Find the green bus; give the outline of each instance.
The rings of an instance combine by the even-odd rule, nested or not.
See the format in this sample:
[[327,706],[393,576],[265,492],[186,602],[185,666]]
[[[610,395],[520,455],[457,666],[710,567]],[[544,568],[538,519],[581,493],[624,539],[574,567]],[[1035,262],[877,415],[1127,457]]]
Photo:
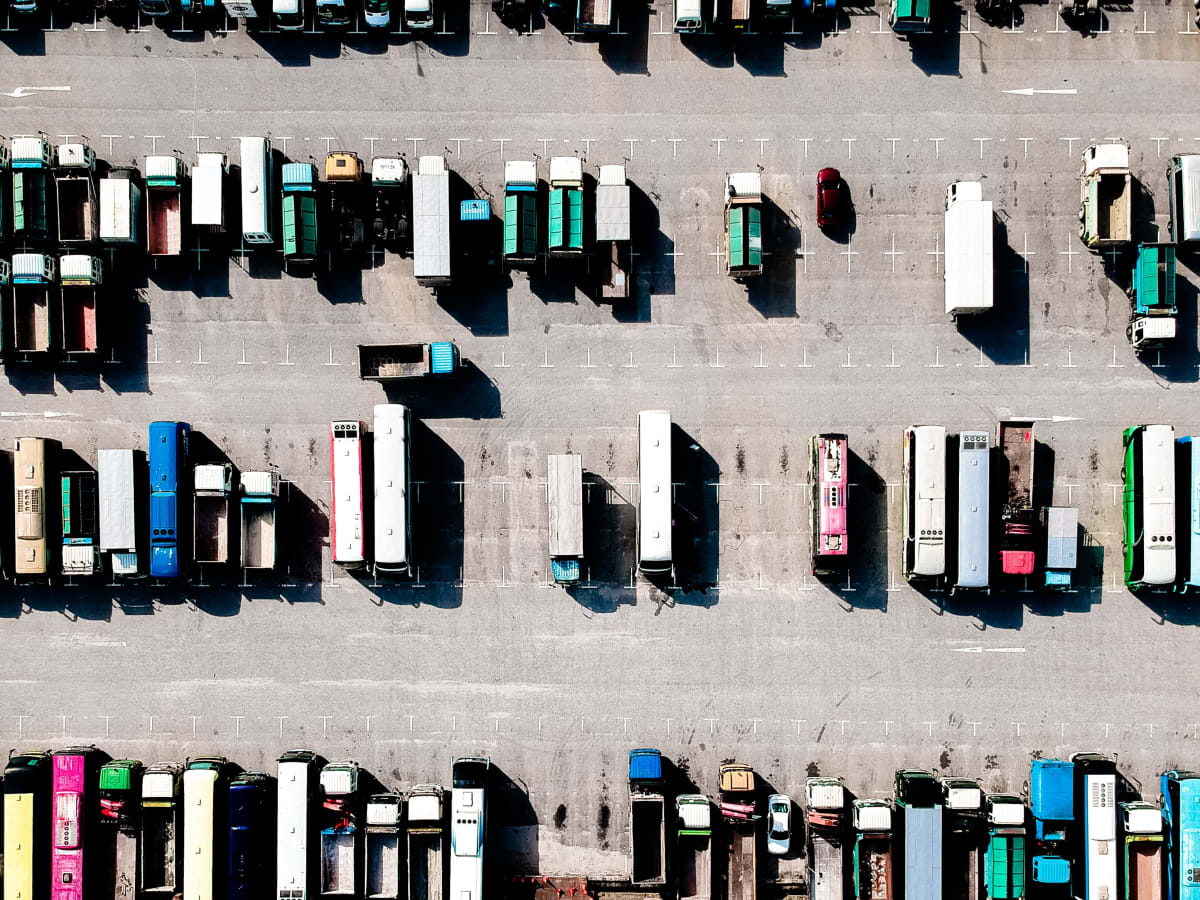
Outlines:
[[1123,431],[1123,465],[1121,473],[1123,489],[1123,528],[1124,584],[1134,590],[1147,586],[1173,585],[1176,574],[1174,428],[1169,425],[1137,425]]

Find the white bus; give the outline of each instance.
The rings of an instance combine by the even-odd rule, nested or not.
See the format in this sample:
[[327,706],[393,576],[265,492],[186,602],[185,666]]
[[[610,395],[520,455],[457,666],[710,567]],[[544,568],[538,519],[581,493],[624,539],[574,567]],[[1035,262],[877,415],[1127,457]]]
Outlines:
[[638,412],[639,460],[639,499],[637,525],[638,569],[646,573],[662,573],[670,571],[672,563],[673,494],[671,448],[671,421],[669,412],[660,410]]
[[452,769],[451,816],[451,857],[449,878],[450,900],[481,900],[483,881],[483,857],[486,832],[486,813],[485,792],[490,764],[490,758],[459,758],[454,761]]
[[374,563],[376,570],[396,574],[409,574],[411,570],[410,442],[410,412],[405,406],[397,404],[379,404],[374,406],[373,446],[374,450]]
[[361,441],[365,426],[361,421],[332,421],[331,426],[331,491],[332,495],[331,538],[332,556],[335,563],[350,568],[360,567],[365,563],[363,532],[363,486]]
[[1174,429],[1169,425],[1141,425],[1125,429],[1123,436],[1124,451],[1123,480],[1123,540],[1125,585],[1135,589],[1147,585],[1154,586],[1171,585],[1176,579],[1176,543]]
[[1170,158],[1167,169],[1170,240],[1177,245],[1200,242],[1200,153],[1178,154]]
[[313,819],[310,808],[314,787],[315,752],[301,749],[288,751],[278,758],[277,799],[277,900],[309,900],[314,895],[313,886],[316,867],[313,862],[317,842],[312,839]]
[[904,548],[903,573],[906,579],[939,577],[945,574],[946,430],[940,426],[911,426],[904,431],[903,446],[903,520]]
[[198,757],[188,761],[183,777],[184,822],[183,827],[183,873],[182,900],[215,900],[224,894],[221,890],[228,876],[224,864],[224,849],[228,841],[228,835],[215,831],[223,818],[217,814],[217,806],[224,808],[228,790],[224,780],[226,761],[223,757]]
[[246,244],[272,244],[274,240],[272,226],[272,211],[274,199],[272,172],[271,147],[269,139],[260,137],[242,137],[240,141],[242,238]]
[[957,566],[955,588],[987,590],[989,584],[990,434],[984,431],[968,431],[959,434]]
[[1118,867],[1116,790],[1115,773],[1111,771],[1086,772],[1084,778],[1085,798],[1084,825],[1086,840],[1085,869],[1086,891],[1083,900],[1112,900],[1118,896],[1117,879]]

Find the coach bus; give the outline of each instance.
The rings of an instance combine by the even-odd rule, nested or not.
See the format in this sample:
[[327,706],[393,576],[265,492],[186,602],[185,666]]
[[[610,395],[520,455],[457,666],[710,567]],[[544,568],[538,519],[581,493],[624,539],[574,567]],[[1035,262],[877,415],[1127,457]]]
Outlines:
[[669,572],[672,565],[673,490],[671,448],[671,421],[669,412],[659,410],[638,412],[639,460],[639,497],[637,522],[638,570],[648,574],[659,574]]
[[1186,486],[1183,502],[1179,502],[1176,516],[1178,540],[1177,563],[1179,582],[1176,589],[1182,593],[1200,589],[1200,437],[1188,436],[1176,439],[1176,483]]
[[182,900],[218,900],[225,894],[221,889],[228,881],[228,871],[225,866],[227,834],[223,829],[224,817],[221,813],[227,805],[228,785],[225,778],[227,762],[224,757],[199,757],[188,760],[183,776],[183,797],[184,805],[182,850],[183,858]]
[[810,464],[809,479],[812,491],[811,506],[811,570],[813,575],[832,575],[845,570],[848,563],[848,510],[847,506],[848,486],[847,468],[848,462],[848,440],[844,434],[818,434],[810,439]]
[[274,792],[269,774],[259,772],[243,772],[231,782],[228,794],[229,825],[228,834],[228,900],[264,900],[275,886],[268,881],[270,871],[269,860],[273,854],[274,834]]
[[45,900],[49,885],[44,873],[48,870],[49,854],[51,776],[52,760],[48,753],[37,751],[11,755],[4,770],[3,849],[4,872],[3,887],[3,900]]
[[959,434],[958,459],[958,494],[957,563],[955,589],[987,590],[989,585],[990,481],[990,434],[985,431],[964,431]]
[[47,535],[46,492],[46,440],[39,438],[25,437],[16,439],[13,460],[14,476],[15,528],[15,574],[19,577],[32,577],[45,576],[49,573],[47,557],[48,547]]
[[150,573],[153,578],[177,578],[183,573],[180,556],[182,533],[188,517],[180,515],[179,505],[180,497],[186,495],[186,486],[180,482],[186,477],[188,445],[190,426],[187,422],[157,421],[149,425],[150,523]]
[[93,810],[98,809],[98,794],[96,752],[94,747],[74,747],[52,752],[52,827],[50,900],[81,900],[83,886],[91,868],[92,848],[95,838],[92,834]]
[[272,187],[272,170],[271,145],[269,139],[262,137],[242,137],[240,141],[242,238],[245,244],[273,244],[272,211],[276,197]]
[[939,577],[945,574],[946,429],[940,426],[909,426],[903,434],[903,522],[904,544],[903,574],[906,579]]
[[1200,897],[1200,882],[1193,875],[1200,866],[1200,774],[1182,770],[1170,770],[1160,776],[1160,790],[1162,797],[1162,812],[1167,848],[1167,900],[1195,900]]
[[376,572],[407,576],[411,571],[410,432],[410,413],[406,407],[398,404],[379,404],[374,407],[373,447],[374,451],[374,551],[373,561]]
[[300,749],[287,751],[277,759],[277,793],[276,900],[311,900],[315,893],[313,886],[317,868],[314,862],[317,843],[314,837],[314,819],[311,809],[316,783],[316,756],[314,751]]
[[1140,425],[1125,429],[1123,434],[1124,460],[1122,471],[1123,493],[1123,533],[1124,583],[1135,590],[1144,586],[1171,585],[1176,578],[1174,429],[1168,425]]
[[363,505],[362,442],[365,424],[360,421],[332,421],[331,426],[331,488],[332,496],[331,541],[333,562],[348,568],[360,567],[365,564],[363,530],[364,524]]
[[1083,835],[1084,846],[1083,851],[1085,891],[1080,900],[1109,900],[1118,896],[1118,869],[1116,775],[1115,761],[1110,758],[1096,753],[1081,753],[1072,755],[1071,760],[1082,777]]
[[451,854],[449,879],[450,897],[465,900],[481,900],[483,889],[484,848],[486,835],[486,806],[485,797],[491,758],[458,758],[452,766],[451,817]]

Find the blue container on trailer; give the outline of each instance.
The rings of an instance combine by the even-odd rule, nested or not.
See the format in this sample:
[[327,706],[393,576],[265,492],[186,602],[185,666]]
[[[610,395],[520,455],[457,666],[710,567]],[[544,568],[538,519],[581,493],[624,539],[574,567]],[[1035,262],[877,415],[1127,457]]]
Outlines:
[[452,374],[456,371],[458,364],[458,351],[456,345],[451,342],[435,342],[430,344],[430,373],[436,375],[447,375]]
[[1034,759],[1031,764],[1031,811],[1036,823],[1036,837],[1040,840],[1061,841],[1066,839],[1066,824],[1074,820],[1073,789],[1074,763],[1056,759]]
[[572,584],[580,581],[580,564],[577,558],[551,558],[553,579],[558,583]]
[[1033,881],[1040,884],[1059,885],[1067,885],[1070,880],[1070,866],[1068,860],[1059,856],[1047,855],[1033,857],[1032,865]]
[[460,208],[460,222],[488,221],[490,218],[490,206],[489,201],[482,199],[469,199],[461,201]]

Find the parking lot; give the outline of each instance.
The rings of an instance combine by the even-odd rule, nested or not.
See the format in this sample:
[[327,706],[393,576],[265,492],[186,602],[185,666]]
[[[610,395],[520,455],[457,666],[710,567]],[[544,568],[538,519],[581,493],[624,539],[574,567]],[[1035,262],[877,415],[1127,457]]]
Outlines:
[[[239,135],[267,134],[287,159],[320,162],[330,148],[372,155],[444,154],[455,175],[497,207],[506,161],[581,155],[587,171],[623,161],[633,187],[637,297],[620,306],[595,301],[590,270],[550,263],[435,296],[413,281],[411,259],[371,252],[361,270],[290,277],[275,254],[197,246],[176,263],[120,268],[109,281],[122,295],[117,345],[95,371],[11,363],[0,383],[0,444],[22,435],[51,436],[92,464],[98,447],[145,447],[147,422],[167,418],[192,422],[197,458],[228,458],[240,470],[275,468],[285,480],[286,567],[275,580],[206,572],[189,585],[6,587],[0,603],[0,735],[14,747],[88,742],[148,760],[220,751],[253,770],[293,745],[356,758],[391,785],[447,779],[452,756],[485,750],[511,780],[493,821],[515,870],[622,875],[628,847],[623,755],[630,746],[658,746],[712,793],[719,760],[737,757],[795,798],[807,774],[842,774],[861,796],[884,792],[900,764],[984,777],[988,789],[1021,789],[1030,755],[1108,749],[1151,795],[1158,771],[1197,765],[1195,603],[1177,594],[1130,595],[1120,583],[1120,429],[1155,420],[1197,433],[1197,259],[1180,253],[1180,337],[1174,350],[1137,358],[1125,339],[1129,258],[1091,255],[1078,239],[1079,154],[1088,143],[1122,137],[1132,146],[1136,240],[1166,234],[1165,159],[1200,147],[1200,115],[1190,108],[1200,38],[1187,5],[1111,8],[1084,31],[1063,26],[1053,6],[1029,5],[1008,25],[986,25],[964,10],[923,41],[898,41],[876,8],[853,8],[826,32],[794,24],[780,34],[673,36],[668,5],[622,10],[619,33],[590,41],[543,22],[514,34],[477,3],[449,10],[431,38],[207,31],[185,23],[50,22],[0,33],[0,96],[8,136],[44,132],[57,142],[84,135],[110,164],[141,164],[148,153],[236,150]],[[971,599],[910,587],[900,575],[901,430],[912,423],[991,429],[1001,417],[1038,417],[1040,502],[1077,505],[1085,537],[1074,592],[1048,595],[1022,584]],[[369,417],[387,399],[413,408],[416,579],[393,585],[336,570],[328,552],[329,420]],[[943,314],[944,189],[958,179],[981,180],[997,211],[995,311],[953,323]],[[656,588],[635,575],[636,411],[669,408],[675,425],[676,572]],[[819,583],[809,575],[807,439],[830,429],[849,434],[853,563],[845,583]],[[584,454],[586,579],[570,592],[551,584],[547,551],[546,454],[568,450]],[[453,385],[388,391],[357,378],[357,343],[453,339],[469,366]],[[766,274],[747,288],[723,274],[722,191],[727,172],[763,171]],[[815,228],[816,170],[839,167],[854,200],[849,227],[830,238]]]

